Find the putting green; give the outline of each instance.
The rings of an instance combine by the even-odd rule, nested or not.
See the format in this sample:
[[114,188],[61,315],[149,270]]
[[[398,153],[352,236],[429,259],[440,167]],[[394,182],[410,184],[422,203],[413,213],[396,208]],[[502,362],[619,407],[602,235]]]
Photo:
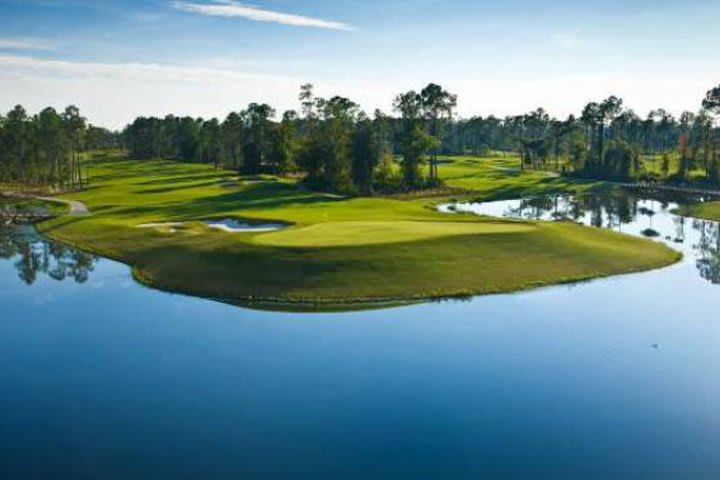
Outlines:
[[479,235],[526,232],[536,228],[530,223],[491,223],[399,221],[393,222],[382,221],[374,222],[370,221],[356,222],[349,221],[320,223],[298,228],[293,228],[268,234],[257,235],[254,242],[266,245],[281,247],[305,247],[309,248],[387,244],[410,242],[459,235]]

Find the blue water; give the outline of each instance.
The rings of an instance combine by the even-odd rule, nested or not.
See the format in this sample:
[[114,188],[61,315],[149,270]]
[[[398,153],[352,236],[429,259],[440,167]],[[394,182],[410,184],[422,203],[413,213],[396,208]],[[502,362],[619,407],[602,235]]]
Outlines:
[[[604,479],[717,479],[720,471],[720,291],[711,274],[701,275],[698,260],[711,260],[717,224],[703,223],[703,236],[688,221],[685,244],[674,244],[678,219],[656,204],[653,218],[640,215],[623,229],[674,228],[660,237],[686,251],[686,261],[663,270],[529,292],[366,312],[315,314],[261,312],[147,289],[133,282],[126,266],[104,259],[77,258],[66,252],[39,269],[32,286],[20,279],[17,264],[22,256],[1,243],[0,281],[0,479]],[[26,231],[17,243],[31,244],[38,265],[47,257],[46,245]]]

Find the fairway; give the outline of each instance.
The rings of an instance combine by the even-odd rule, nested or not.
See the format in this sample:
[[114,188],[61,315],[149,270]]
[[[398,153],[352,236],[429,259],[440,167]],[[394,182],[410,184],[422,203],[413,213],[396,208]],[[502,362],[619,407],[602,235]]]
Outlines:
[[[86,203],[93,214],[82,217],[61,217],[38,226],[46,236],[131,265],[136,279],[156,288],[243,303],[258,302],[318,306],[356,305],[377,302],[406,301],[512,291],[661,267],[679,260],[679,254],[659,243],[566,223],[526,222],[438,212],[435,206],[449,197],[346,197],[309,191],[290,180],[270,176],[246,178],[211,166],[160,161],[131,161],[118,154],[87,161],[92,181],[88,190],[63,196]],[[465,187],[470,198],[495,199],[559,191],[581,191],[602,186],[534,173],[503,174],[513,158],[479,159],[458,156],[443,164],[440,173],[448,177],[448,187]],[[290,225],[287,229],[271,232],[223,232],[201,223],[221,219]],[[184,222],[180,228],[136,228],[144,224]]]
[[473,223],[405,221],[391,222],[337,222],[316,224],[301,228],[295,228],[279,232],[257,236],[254,241],[261,244],[282,247],[324,247],[364,245],[389,244],[418,241],[457,235],[475,235],[513,233],[533,230],[533,225],[517,223]]

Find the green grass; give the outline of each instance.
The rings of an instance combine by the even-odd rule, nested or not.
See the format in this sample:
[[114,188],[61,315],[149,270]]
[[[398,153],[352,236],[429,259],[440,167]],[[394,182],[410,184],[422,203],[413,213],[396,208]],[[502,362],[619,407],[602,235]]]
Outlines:
[[254,238],[255,243],[283,247],[328,247],[403,243],[434,239],[455,235],[478,235],[510,233],[529,231],[535,227],[526,224],[492,223],[469,223],[438,221],[398,221],[394,222],[382,221],[349,221],[347,222],[335,222],[319,223],[274,233],[259,235]]
[[716,201],[712,202],[702,203],[682,206],[677,209],[677,211],[680,215],[696,218],[714,221],[720,221],[720,201]]
[[608,188],[607,184],[599,181],[574,179],[567,177],[563,177],[551,172],[535,171],[529,170],[521,171],[518,155],[512,154],[485,158],[465,156],[448,157],[443,159],[439,168],[440,176],[448,186],[470,190],[483,198],[502,199],[507,199],[560,192],[572,192],[577,193]]
[[[516,153],[499,153],[490,158],[466,157],[453,157],[449,166],[446,170],[455,171],[453,175],[456,185],[472,186],[479,173],[476,167],[490,162],[496,171],[496,175],[506,173],[519,176],[520,159]],[[640,158],[641,168],[639,172],[635,172],[636,177],[652,176],[659,181],[675,180],[680,166],[680,154],[676,151],[668,152],[668,170],[666,176],[662,169],[664,153],[648,154],[642,154]],[[552,189],[553,185],[558,186],[571,186],[572,182],[568,182],[556,176],[554,159],[550,159],[546,165],[547,171],[526,171],[523,175],[525,181]],[[687,174],[687,183],[706,186],[706,173],[702,165],[696,164]],[[560,163],[571,170],[569,159],[564,155]],[[546,181],[537,183],[535,177],[546,177]],[[487,180],[486,171],[482,171],[481,175]],[[597,184],[597,182],[588,181],[587,184]]]
[[[215,171],[207,166],[156,161],[140,162],[117,158],[103,158],[90,161],[91,185],[89,190],[65,196],[88,204],[93,214],[87,217],[64,217],[41,224],[40,231],[53,238],[132,265],[137,279],[154,287],[233,302],[276,302],[331,306],[380,302],[394,303],[421,299],[504,292],[660,267],[678,260],[678,254],[663,245],[610,232],[563,223],[525,222],[438,213],[431,205],[438,198],[346,198],[306,191],[289,180],[271,178],[239,180],[233,172]],[[511,160],[458,157],[440,167],[450,186],[470,190],[474,197],[495,198],[561,191],[573,191],[599,187],[591,182],[575,182],[542,174],[509,172]],[[227,233],[205,227],[200,220],[234,218],[288,223],[290,228],[272,233]],[[175,232],[160,228],[136,228],[142,223],[189,222]]]
[[[653,175],[658,178],[667,179],[662,169],[663,158],[664,154],[660,153],[653,155],[641,155],[643,169],[643,173]],[[691,183],[704,183],[706,178],[706,171],[699,165],[695,165],[687,174],[687,181]],[[679,170],[680,164],[680,153],[676,152],[668,152],[668,168],[667,177],[672,177],[676,175]]]

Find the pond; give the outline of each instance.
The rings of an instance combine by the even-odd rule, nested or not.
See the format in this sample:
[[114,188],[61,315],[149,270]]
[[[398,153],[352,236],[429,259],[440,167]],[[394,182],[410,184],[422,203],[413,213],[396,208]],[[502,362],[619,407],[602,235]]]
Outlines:
[[148,289],[133,282],[128,267],[42,240],[29,226],[0,232],[0,386],[0,478],[156,479],[160,478],[277,479],[446,479],[576,479],[715,479],[720,469],[720,295],[720,229],[717,224],[673,216],[673,204],[621,195],[604,197],[552,197],[456,207],[478,213],[533,218],[562,218],[637,234],[652,228],[661,240],[685,252],[684,261],[666,269],[520,293],[362,312],[311,314],[263,312]]

